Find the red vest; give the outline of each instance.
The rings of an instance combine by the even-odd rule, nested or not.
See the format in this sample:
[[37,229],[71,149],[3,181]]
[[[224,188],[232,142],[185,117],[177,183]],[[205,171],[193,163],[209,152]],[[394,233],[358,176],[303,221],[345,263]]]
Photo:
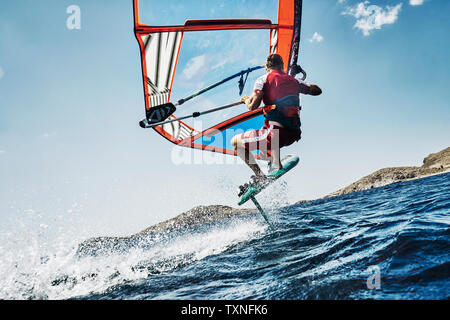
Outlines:
[[276,109],[273,110],[266,115],[266,120],[278,122],[288,129],[299,129],[301,125],[299,115],[300,106],[299,105],[300,83],[293,77],[281,71],[275,70],[268,74],[263,87],[263,101],[265,105],[276,105]]
[[300,85],[298,81],[293,77],[281,71],[275,70],[267,74],[267,79],[264,85],[263,90],[264,92],[263,101],[266,105],[270,105],[273,102],[282,98],[289,95],[300,95]]

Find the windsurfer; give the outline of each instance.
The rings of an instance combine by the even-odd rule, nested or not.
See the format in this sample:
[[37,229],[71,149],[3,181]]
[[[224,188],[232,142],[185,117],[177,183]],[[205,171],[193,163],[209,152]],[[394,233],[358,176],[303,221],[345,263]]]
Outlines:
[[323,92],[317,85],[307,83],[283,72],[284,66],[282,58],[279,54],[272,54],[267,57],[265,66],[266,70],[266,74],[258,78],[255,83],[253,92],[251,96],[243,96],[241,99],[246,105],[249,110],[253,110],[259,107],[262,101],[265,105],[264,109],[265,119],[263,127],[258,130],[249,130],[242,134],[237,135],[232,138],[231,143],[238,155],[250,168],[255,174],[252,178],[252,184],[256,184],[266,181],[266,177],[256,162],[255,158],[251,151],[259,149],[260,159],[269,161],[269,171],[278,170],[282,168],[280,157],[280,148],[291,145],[301,139],[300,104],[299,97],[299,93],[317,96]]

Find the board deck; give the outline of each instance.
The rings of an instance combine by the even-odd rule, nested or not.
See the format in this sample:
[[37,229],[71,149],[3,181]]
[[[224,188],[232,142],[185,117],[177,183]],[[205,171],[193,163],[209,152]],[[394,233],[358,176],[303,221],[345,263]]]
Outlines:
[[283,168],[274,172],[272,172],[267,176],[271,178],[268,183],[262,185],[254,186],[250,187],[241,197],[237,205],[241,205],[245,203],[249,200],[253,198],[268,186],[274,182],[297,165],[299,161],[299,156],[289,155],[284,158],[281,161]]

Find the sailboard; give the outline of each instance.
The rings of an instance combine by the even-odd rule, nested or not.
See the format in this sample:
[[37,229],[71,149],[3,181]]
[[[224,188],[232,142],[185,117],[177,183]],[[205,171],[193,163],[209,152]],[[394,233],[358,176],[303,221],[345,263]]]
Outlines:
[[271,184],[280,178],[285,174],[296,166],[299,162],[299,157],[297,156],[289,155],[281,160],[282,165],[281,169],[270,172],[267,176],[268,179],[266,183],[258,184],[260,185],[250,186],[248,189],[240,198],[238,205],[241,205],[245,203],[253,197],[260,193],[263,190]]
[[[231,137],[227,130],[240,133],[250,129],[259,129],[264,121],[263,108],[248,111],[243,107],[218,108],[217,106],[230,106],[236,102],[245,91],[245,84],[250,73],[265,72],[259,64],[263,64],[268,54],[275,53],[281,55],[285,64],[285,71],[293,75],[300,73],[307,75],[298,64],[299,47],[301,30],[302,0],[282,0],[264,5],[275,6],[274,10],[267,10],[267,16],[256,19],[250,16],[230,19],[198,19],[210,16],[212,12],[218,12],[226,2],[218,6],[211,5],[214,10],[206,8],[205,14],[201,13],[204,6],[197,8],[196,16],[185,17],[184,23],[171,20],[173,15],[167,15],[168,25],[163,25],[155,12],[169,12],[170,0],[159,2],[143,0],[133,0],[134,18],[134,33],[139,45],[145,110],[145,118],[138,122],[142,128],[150,128],[172,143],[179,146],[234,156],[238,155],[231,145]],[[248,61],[241,61],[240,56],[232,60],[236,48],[245,52],[257,52],[261,48],[261,54]],[[249,31],[251,41],[242,41],[236,45],[230,44],[235,34]],[[216,88],[238,81],[239,90],[235,91],[234,96]],[[217,60],[201,48],[214,47],[223,55]],[[189,86],[198,74],[198,83],[205,82],[202,87],[198,87],[192,92]],[[191,118],[202,119],[201,126]],[[201,77],[204,68],[209,77]],[[173,7],[181,6],[180,2],[173,2]],[[244,11],[233,10],[240,15]],[[198,97],[206,97],[202,102]],[[212,105],[208,105],[205,101],[210,101]],[[212,110],[218,112],[204,112]],[[204,66],[203,70],[198,65]],[[245,50],[240,48],[246,46]]]

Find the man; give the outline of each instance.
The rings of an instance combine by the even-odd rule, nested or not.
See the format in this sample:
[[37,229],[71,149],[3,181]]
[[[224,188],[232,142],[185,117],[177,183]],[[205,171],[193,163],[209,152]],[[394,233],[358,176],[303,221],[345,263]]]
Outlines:
[[[264,112],[266,120],[263,127],[258,130],[251,130],[239,135],[234,136],[231,141],[232,145],[241,159],[250,167],[255,174],[252,178],[252,185],[264,182],[267,178],[256,163],[255,158],[250,151],[259,150],[261,159],[270,161],[270,171],[281,169],[280,152],[281,147],[288,146],[301,139],[301,131],[299,94],[320,95],[323,91],[316,85],[307,83],[297,79],[283,72],[284,66],[283,61],[281,56],[277,54],[272,54],[267,57],[265,68],[267,73],[256,80],[251,97],[245,96],[240,100],[245,103],[249,110],[253,110],[259,107],[262,101],[265,105]],[[241,186],[241,192],[245,190],[249,185]]]

